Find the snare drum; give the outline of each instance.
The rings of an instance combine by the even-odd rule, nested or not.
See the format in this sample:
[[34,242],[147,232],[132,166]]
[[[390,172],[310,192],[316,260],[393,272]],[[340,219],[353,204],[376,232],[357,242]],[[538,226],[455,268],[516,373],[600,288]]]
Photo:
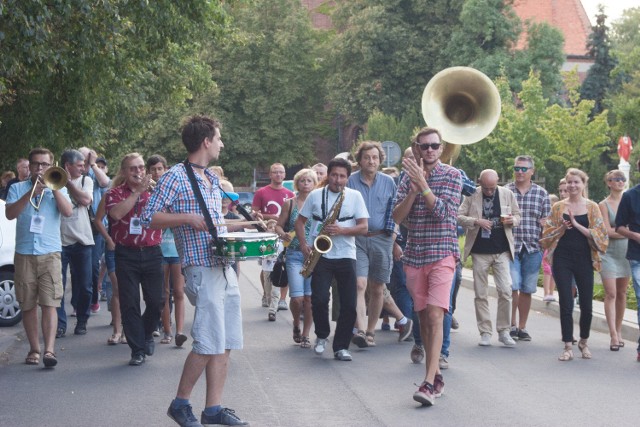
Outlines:
[[230,232],[217,236],[221,243],[221,256],[231,259],[238,260],[243,260],[257,258],[262,258],[271,255],[277,254],[277,243],[278,237],[276,233],[258,232]]

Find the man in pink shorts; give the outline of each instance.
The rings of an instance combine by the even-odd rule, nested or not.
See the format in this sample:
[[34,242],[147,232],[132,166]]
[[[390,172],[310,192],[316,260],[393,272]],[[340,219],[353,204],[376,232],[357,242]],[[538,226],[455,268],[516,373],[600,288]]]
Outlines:
[[425,346],[426,364],[425,378],[412,399],[428,406],[433,405],[436,397],[443,395],[444,383],[439,366],[439,357],[443,339],[443,321],[445,310],[449,309],[450,292],[457,260],[460,256],[458,240],[456,235],[457,213],[460,203],[462,184],[461,173],[455,168],[441,163],[439,159],[443,150],[441,135],[436,129],[427,127],[420,130],[414,138],[412,144],[415,159],[405,157],[403,161],[404,175],[399,183],[393,213],[394,220],[408,227],[408,236],[403,258],[407,287],[414,301],[414,310],[419,314],[421,338]]

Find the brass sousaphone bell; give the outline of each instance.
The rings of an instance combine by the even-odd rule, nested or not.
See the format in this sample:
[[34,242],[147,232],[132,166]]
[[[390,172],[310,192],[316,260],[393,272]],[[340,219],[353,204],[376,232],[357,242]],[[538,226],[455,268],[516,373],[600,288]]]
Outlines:
[[461,145],[468,145],[480,141],[490,134],[497,124],[501,110],[501,100],[498,90],[491,80],[483,73],[470,67],[451,67],[437,73],[428,83],[424,90],[422,98],[422,114],[425,121],[429,126],[439,130],[446,145],[440,158],[442,162],[453,164],[460,152]]

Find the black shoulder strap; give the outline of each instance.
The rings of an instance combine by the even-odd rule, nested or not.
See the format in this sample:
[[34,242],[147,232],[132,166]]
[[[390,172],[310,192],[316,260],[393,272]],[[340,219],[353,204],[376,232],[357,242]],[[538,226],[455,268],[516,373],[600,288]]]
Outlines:
[[201,209],[207,225],[209,231],[213,238],[214,243],[218,248],[218,242],[217,229],[214,225],[212,219],[205,202],[198,184],[194,173],[190,163],[185,159],[184,164],[185,170],[191,184],[195,197],[198,202]]

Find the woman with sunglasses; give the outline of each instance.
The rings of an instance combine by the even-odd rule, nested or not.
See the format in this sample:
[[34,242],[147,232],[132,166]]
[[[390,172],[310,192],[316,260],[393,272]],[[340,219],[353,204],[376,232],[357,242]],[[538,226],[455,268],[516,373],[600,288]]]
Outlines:
[[626,181],[624,173],[620,170],[613,170],[605,173],[604,180],[611,193],[599,204],[599,206],[609,238],[609,245],[606,252],[602,257],[602,265],[601,276],[605,293],[604,308],[610,335],[610,351],[617,351],[625,345],[621,334],[622,322],[626,307],[626,295],[631,273],[629,262],[626,258],[628,239],[615,231],[615,219]]
[[562,337],[565,347],[558,360],[569,361],[573,359],[573,319],[572,315],[574,303],[571,287],[574,278],[579,292],[580,316],[580,339],[578,346],[583,359],[591,359],[592,355],[587,345],[591,326],[594,277],[593,270],[600,271],[601,267],[600,255],[606,251],[609,239],[598,205],[586,197],[588,177],[582,170],[569,168],[565,177],[567,182],[568,198],[560,201],[554,205],[544,227],[540,244],[548,250],[547,259],[552,266],[552,270],[556,283],[559,299]]

